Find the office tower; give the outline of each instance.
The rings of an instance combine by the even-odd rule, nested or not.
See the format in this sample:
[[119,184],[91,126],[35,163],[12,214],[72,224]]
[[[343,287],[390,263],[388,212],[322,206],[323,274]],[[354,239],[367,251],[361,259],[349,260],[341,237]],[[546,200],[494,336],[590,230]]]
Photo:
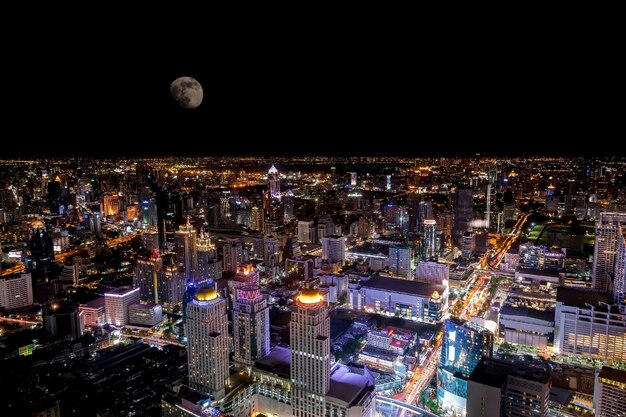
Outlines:
[[272,165],[268,172],[269,191],[270,197],[276,199],[280,198],[281,191],[280,184],[280,179],[278,171],[274,165]]
[[411,272],[411,264],[413,260],[413,249],[408,246],[392,246],[389,248],[388,261],[389,271],[390,273],[401,277],[405,279],[412,279]]
[[415,277],[416,276],[416,281],[435,283],[441,284],[442,283],[449,280],[449,273],[450,267],[448,264],[429,261],[426,262],[420,262],[417,264]]
[[85,304],[79,304],[79,316],[81,320],[81,327],[97,327],[101,326],[105,324],[105,301],[104,297],[99,297]]
[[610,278],[614,272],[616,251],[618,242],[618,237],[621,233],[622,228],[622,224],[626,223],[626,213],[602,212],[596,224],[596,230],[593,267],[592,276],[592,288],[599,291],[608,291],[610,288]]
[[436,220],[432,219],[425,219],[423,223],[422,229],[421,252],[420,261],[436,261],[438,257],[438,250],[436,228]]
[[392,187],[392,175],[386,175],[385,188],[386,191],[391,191]]
[[62,188],[61,179],[57,176],[54,181],[49,182],[47,186],[47,196],[50,213],[54,215],[62,214]]
[[557,293],[555,315],[554,351],[562,354],[575,355],[607,361],[626,362],[626,315],[613,305],[613,295],[609,293],[588,291],[580,289],[565,287],[559,287]]
[[454,218],[453,241],[455,245],[458,245],[464,233],[472,230],[471,223],[473,216],[473,189],[457,189],[454,210]]
[[295,218],[294,208],[295,204],[295,197],[292,191],[288,190],[285,194],[281,201],[284,222],[287,222]]
[[196,232],[194,228],[190,223],[189,218],[187,218],[187,224],[179,226],[179,230],[175,232],[176,256],[176,264],[183,269],[186,279],[190,279],[195,280],[198,266],[198,255],[196,247]]
[[51,335],[60,339],[75,340],[82,336],[83,329],[80,322],[78,306],[67,301],[60,300],[48,303],[44,308],[43,317],[44,328],[47,334]]
[[432,206],[432,202],[428,201],[423,201],[423,200],[418,203],[417,209],[417,213],[416,217],[417,225],[417,231],[420,233],[424,233],[424,229],[425,223],[423,222],[427,219],[433,219],[434,215]]
[[615,303],[622,308],[626,307],[626,230],[622,230],[618,236],[618,240],[615,263],[613,293]]
[[549,372],[540,369],[526,367],[490,358],[483,358],[470,376],[467,386],[467,416],[495,417],[506,416],[531,416],[546,417],[548,413],[548,406],[550,397],[551,377]]
[[253,206],[251,210],[251,229],[252,229],[263,232],[264,228],[264,213],[262,209],[257,206]]
[[215,246],[211,242],[209,235],[202,231],[201,232],[196,243],[198,264],[197,275],[196,273],[197,279],[201,281],[209,279],[217,280],[222,278],[222,269],[223,271],[222,262],[217,257],[217,252]]
[[111,216],[116,216],[119,212],[119,202],[120,202],[118,194],[108,194],[103,197],[103,209],[104,215],[108,217]]
[[87,214],[86,224],[87,222],[87,227],[90,231],[92,233],[95,235],[99,235],[101,232],[101,213],[98,211],[92,211]]
[[140,299],[140,288],[129,288],[119,287],[104,294],[105,300],[105,319],[106,323],[119,327],[123,326],[129,323],[129,316],[128,307],[133,304],[139,303]]
[[233,329],[234,361],[251,366],[254,362],[268,354],[270,346],[269,329],[269,311],[266,296],[261,291],[259,285],[247,285],[237,289],[233,310]]
[[626,396],[624,392],[626,389],[626,371],[605,366],[603,366],[601,370],[596,372],[596,376],[594,393],[595,415],[599,417],[621,417],[626,416]]
[[140,206],[141,214],[141,220],[143,228],[153,227],[157,228],[157,234],[158,232],[158,212],[157,207],[155,202],[153,198],[143,199]]
[[156,248],[152,253],[150,257],[139,258],[136,265],[133,283],[133,287],[140,287],[140,301],[148,303],[159,303],[158,288],[158,275],[163,268],[163,263],[159,252]]
[[243,247],[241,242],[238,239],[235,238],[231,239],[227,239],[223,247],[223,270],[229,272],[236,272],[238,267],[244,262],[243,255]]
[[152,327],[156,325],[162,321],[162,308],[160,304],[148,303],[146,304],[133,304],[129,306],[129,323],[133,325]]
[[357,174],[357,172],[351,172],[350,175],[351,175],[350,180],[350,185],[353,187],[357,186],[358,179]]
[[158,301],[162,306],[164,311],[171,313],[182,304],[187,281],[184,274],[180,272],[172,258],[168,261],[164,262],[165,265],[158,274],[158,287],[157,291],[158,295]]
[[346,250],[346,246],[345,244],[346,240],[344,236],[331,235],[326,237],[322,238],[322,259],[326,260],[330,263],[334,263],[338,262],[342,264],[345,262],[346,256],[345,254]]
[[473,232],[465,232],[461,238],[459,244],[461,251],[461,257],[464,259],[470,259],[474,256],[476,249],[476,234]]
[[29,242],[29,247],[31,254],[29,259],[30,267],[30,271],[36,281],[49,281],[51,269],[55,263],[53,239],[46,229],[35,229],[31,235]]
[[33,299],[32,277],[30,273],[26,273],[18,276],[9,276],[0,278],[0,308],[7,310],[11,310],[32,305],[34,300]]
[[451,318],[444,321],[441,356],[437,376],[438,380],[437,387],[437,394],[439,406],[446,411],[465,415],[467,399],[467,381],[470,376],[483,357],[492,357],[493,335],[489,331],[470,322],[466,322],[455,318]]
[[264,261],[265,265],[270,267],[274,267],[278,265],[280,261],[280,250],[279,241],[277,237],[272,235],[268,235],[264,237]]
[[147,227],[141,235],[142,244],[145,250],[151,253],[155,250],[159,250],[159,244],[158,231],[156,227]]
[[217,294],[215,284],[211,282],[208,286],[198,289],[192,300],[186,305],[186,321],[185,328],[188,339],[188,358],[189,382],[191,387],[201,392],[212,395],[217,401],[224,397],[226,384],[229,374],[228,337],[228,321],[226,305],[226,301]]
[[325,216],[318,220],[317,229],[317,233],[318,243],[322,243],[322,239],[327,236],[334,235],[335,233],[335,227],[333,219],[329,216]]
[[312,243],[316,242],[316,229],[313,221],[298,221],[298,241],[305,243]]
[[326,304],[317,290],[312,288],[305,288],[297,298],[292,311],[290,327],[292,399],[292,416],[325,416],[325,396],[329,389],[330,381],[330,321]]

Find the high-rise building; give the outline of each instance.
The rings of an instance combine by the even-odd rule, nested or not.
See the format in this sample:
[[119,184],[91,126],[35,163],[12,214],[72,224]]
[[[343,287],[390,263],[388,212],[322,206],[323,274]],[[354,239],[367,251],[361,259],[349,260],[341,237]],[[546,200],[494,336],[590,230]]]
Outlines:
[[445,282],[449,281],[449,274],[450,268],[449,264],[443,263],[431,262],[419,262],[416,268],[416,272],[415,276],[417,281],[441,284]]
[[272,165],[268,172],[269,192],[271,198],[280,198],[281,191],[280,184],[280,177],[278,171],[274,165]]
[[232,239],[227,239],[227,240],[223,247],[223,270],[229,272],[236,272],[238,267],[244,262],[243,255],[243,247],[241,242],[238,239],[234,238]]
[[190,223],[188,217],[187,224],[179,226],[179,230],[175,232],[176,256],[176,263],[183,269],[186,279],[190,279],[195,280],[198,266],[198,262],[196,244],[196,232],[194,228]]
[[599,291],[607,291],[610,289],[611,277],[614,272],[618,240],[618,236],[622,233],[622,224],[626,223],[626,213],[602,212],[596,224],[596,234],[595,239],[592,278],[592,288]]
[[623,308],[626,308],[626,230],[622,230],[618,237],[618,241],[616,253],[614,272],[613,294],[615,303]]
[[554,350],[562,354],[574,355],[607,361],[626,362],[626,314],[620,313],[617,306],[612,305],[613,299],[612,293],[598,292],[566,287],[559,287],[557,293],[555,315]]
[[298,241],[305,243],[314,243],[316,240],[316,229],[313,221],[298,221]]
[[164,311],[171,313],[178,307],[181,307],[186,287],[186,282],[185,275],[181,273],[171,258],[158,274],[158,287],[157,291],[158,295],[158,299]]
[[265,265],[270,267],[274,267],[278,265],[280,261],[280,247],[278,238],[272,235],[268,235],[264,237],[264,261]]
[[269,353],[270,342],[269,333],[269,311],[266,296],[261,291],[259,285],[247,285],[240,288],[236,289],[237,293],[234,304],[233,313],[233,329],[234,361],[250,366]]
[[424,225],[425,227],[424,221],[427,219],[432,219],[434,216],[432,205],[433,202],[421,200],[417,206],[416,220],[417,222],[417,231],[420,233],[424,233]]
[[312,288],[305,288],[297,298],[292,311],[290,326],[292,401],[292,415],[301,417],[310,416],[325,416],[325,396],[329,390],[330,380],[330,321],[326,304],[317,290]]
[[436,261],[438,257],[438,250],[436,228],[436,219],[424,219],[422,227],[421,253],[420,260],[423,261]]
[[605,366],[600,371],[596,371],[596,376],[594,393],[595,415],[599,417],[621,417],[626,416],[626,396],[623,391],[626,391],[626,371]]
[[82,330],[79,314],[78,305],[62,300],[49,302],[45,307],[43,313],[43,318],[44,328],[47,333],[60,339],[65,338],[69,340],[77,340],[82,334]]
[[186,307],[186,321],[185,328],[188,339],[188,358],[189,380],[191,387],[201,392],[211,395],[218,400],[224,397],[226,385],[229,373],[228,332],[228,321],[226,305],[226,301],[218,295],[214,282],[209,285],[199,289]]
[[526,367],[490,358],[483,358],[470,376],[467,386],[467,416],[493,417],[533,416],[544,417],[548,416],[548,406],[550,397],[551,379],[549,372],[539,369]]
[[103,197],[103,209],[104,215],[108,217],[111,216],[116,216],[119,212],[119,194],[108,194]]
[[472,230],[471,222],[473,218],[473,189],[457,189],[456,194],[454,213],[454,218],[453,241],[455,245],[459,245],[462,237],[464,233]]
[[462,415],[466,415],[467,393],[467,380],[482,358],[492,356],[493,340],[493,334],[487,330],[473,323],[451,318],[444,321],[441,356],[437,376],[437,394],[439,406],[446,411]]
[[49,182],[47,186],[47,195],[48,203],[51,214],[55,215],[62,214],[62,188],[61,179],[57,176],[54,181]]
[[198,266],[196,278],[201,281],[209,279],[217,280],[222,278],[222,272],[223,270],[222,261],[217,258],[217,252],[215,246],[211,242],[209,235],[201,231],[200,235],[198,238],[196,247],[197,251]]
[[338,262],[342,264],[345,262],[346,240],[344,236],[331,235],[322,238],[322,259],[332,263]]
[[405,279],[412,279],[411,272],[411,264],[413,260],[413,249],[408,246],[392,246],[389,248],[388,263],[390,273],[401,277]]
[[105,300],[105,319],[106,323],[119,327],[123,326],[129,323],[129,314],[128,307],[133,304],[139,303],[140,299],[140,288],[128,288],[120,287],[104,294]]
[[252,229],[263,232],[264,228],[264,213],[262,209],[257,206],[253,206],[251,210],[251,229]]
[[461,257],[464,259],[471,259],[474,255],[476,251],[476,234],[473,232],[465,232],[461,237],[459,242],[459,246],[461,250]]
[[0,278],[0,306],[6,310],[11,310],[32,305],[33,303],[33,297],[32,278],[30,273],[14,276],[9,276]]
[[156,248],[152,253],[150,257],[139,258],[136,265],[133,283],[133,287],[140,287],[140,301],[148,303],[159,303],[158,290],[159,285],[158,280],[158,276],[163,268],[163,263],[159,252]]

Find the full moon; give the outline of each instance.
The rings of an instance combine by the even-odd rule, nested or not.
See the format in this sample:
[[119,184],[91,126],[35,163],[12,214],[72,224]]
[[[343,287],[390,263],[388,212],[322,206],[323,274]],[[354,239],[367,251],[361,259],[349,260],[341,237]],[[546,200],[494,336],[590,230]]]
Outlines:
[[182,108],[191,109],[198,107],[201,103],[203,99],[203,89],[200,83],[193,78],[185,76],[186,77],[180,77],[173,81],[170,87],[170,92],[173,98],[179,103]]

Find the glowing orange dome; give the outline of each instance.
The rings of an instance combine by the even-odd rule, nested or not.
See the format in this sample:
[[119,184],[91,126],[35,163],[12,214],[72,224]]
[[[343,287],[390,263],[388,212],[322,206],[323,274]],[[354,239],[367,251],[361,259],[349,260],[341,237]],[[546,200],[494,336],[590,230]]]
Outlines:
[[431,296],[432,299],[440,299],[440,296],[438,292],[436,291],[435,290]]
[[316,289],[310,288],[305,288],[297,298],[298,302],[305,304],[315,304],[323,301],[323,298]]
[[215,286],[214,285],[212,286],[207,286],[199,289],[194,298],[199,301],[208,301],[216,299],[218,296]]

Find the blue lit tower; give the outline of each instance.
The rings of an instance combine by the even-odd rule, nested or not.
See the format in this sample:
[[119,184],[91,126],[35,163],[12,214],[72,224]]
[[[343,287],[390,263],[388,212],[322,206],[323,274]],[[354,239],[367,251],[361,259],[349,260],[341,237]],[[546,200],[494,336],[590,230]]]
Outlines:
[[458,414],[465,415],[467,396],[467,380],[482,358],[492,356],[493,340],[493,335],[485,329],[472,323],[454,318],[445,320],[443,328],[443,340],[440,363],[437,375],[437,391],[438,403],[444,410]]

